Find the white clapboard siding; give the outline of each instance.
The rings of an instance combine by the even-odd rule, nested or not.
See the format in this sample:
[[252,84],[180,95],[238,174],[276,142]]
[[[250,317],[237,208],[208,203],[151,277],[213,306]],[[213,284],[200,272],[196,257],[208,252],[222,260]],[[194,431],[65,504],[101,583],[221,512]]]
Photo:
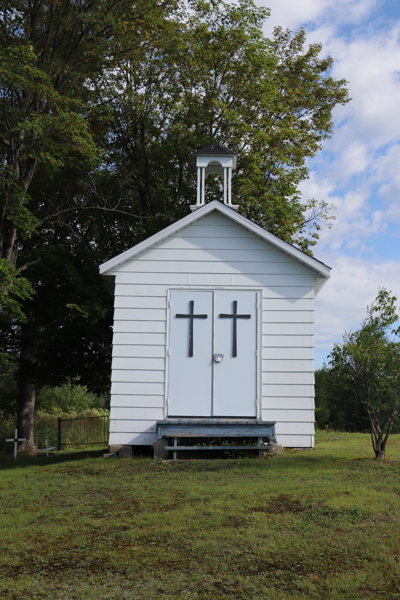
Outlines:
[[264,294],[263,303],[263,313],[269,313],[273,311],[313,311],[313,303],[314,301],[312,297],[304,299],[305,298],[290,298],[287,296],[284,298],[275,299],[271,298],[266,298]]
[[139,260],[129,263],[130,271],[118,272],[118,283],[131,283],[131,275],[145,274],[148,275],[153,274],[170,273],[174,275],[190,273],[221,274],[232,273],[258,275],[278,274],[289,275],[300,275],[304,274],[313,277],[312,273],[309,268],[299,263],[293,262],[236,262],[232,260],[228,262],[204,261],[191,263],[187,261],[150,261]]
[[114,321],[120,321],[118,320],[127,321],[135,321],[139,320],[152,321],[166,321],[167,315],[166,309],[154,309],[149,307],[147,308],[140,309],[118,308],[114,309]]
[[[263,287],[263,299],[268,298],[275,299],[282,298],[305,299],[314,297],[314,289],[309,285],[303,287],[299,286],[292,287],[290,286],[285,287],[279,286]],[[239,276],[232,275],[232,285],[250,285],[248,276]],[[263,301],[263,309],[268,311],[268,306]],[[237,283],[237,281],[243,280],[246,279],[248,283]],[[262,281],[259,285],[263,285]]]
[[164,416],[164,412],[163,408],[147,407],[113,407],[110,416],[112,420],[139,420],[150,421],[155,422],[159,420],[163,420]]
[[[170,286],[177,285],[187,285],[188,281],[188,277],[187,273],[179,272],[181,273],[166,273],[160,268],[160,272],[155,273],[151,272],[117,273],[115,278],[116,286],[126,284],[130,285],[135,284],[145,284],[156,285],[160,289],[164,289],[164,295],[165,293],[165,288],[160,288],[161,285],[166,285]],[[119,295],[125,295],[120,293],[118,286],[115,292]],[[131,289],[129,293],[133,293]]]
[[113,336],[113,344],[120,344],[127,345],[125,344],[146,345],[160,345],[165,346],[166,338],[165,334],[159,333],[129,333],[115,332]]
[[262,372],[262,380],[263,384],[286,384],[290,385],[295,384],[309,384],[314,385],[314,373],[310,372]]
[[154,371],[132,370],[120,370],[112,369],[112,382],[128,382],[135,383],[140,382],[159,383],[163,383],[165,375],[164,371]]
[[130,321],[116,320],[113,327],[115,333],[121,332],[154,333],[166,333],[166,321]]
[[262,364],[262,368],[263,372],[298,372],[307,373],[309,372],[314,373],[314,363],[312,359],[294,360],[296,359],[263,359]]
[[122,345],[114,344],[112,353],[113,357],[137,357],[142,358],[161,357],[165,357],[166,353],[165,346],[161,345],[160,346],[140,345]]
[[315,352],[313,347],[264,347],[262,350],[262,357],[267,360],[272,359],[302,359],[313,360]]
[[289,448],[313,448],[315,445],[314,439],[314,435],[277,435],[277,442],[282,445]]
[[303,311],[288,311],[290,310],[282,311],[277,311],[263,310],[262,315],[262,319],[264,323],[283,324],[288,324],[290,327],[292,323],[313,323],[314,315],[313,310]]
[[109,444],[111,447],[115,445],[117,446],[126,445],[153,445],[157,438],[156,433],[149,432],[145,433],[124,433],[119,431],[117,432],[110,431]]
[[263,323],[262,328],[262,333],[266,335],[313,335],[313,323]]
[[240,226],[235,224],[229,225],[213,225],[209,226],[205,224],[203,225],[191,225],[184,230],[181,236],[185,238],[198,237],[206,237],[213,238],[217,237],[222,238],[230,237],[239,238],[246,238],[255,235]]
[[285,409],[281,408],[282,409],[271,409],[262,411],[263,419],[267,421],[284,422],[293,422],[314,423],[314,410]]
[[164,395],[164,383],[157,383],[139,382],[135,383],[119,382],[113,382],[111,386],[111,394],[136,395]]
[[112,361],[112,369],[138,370],[137,369],[156,371],[165,371],[165,358],[153,358],[149,357],[143,358],[137,357],[133,358],[127,357],[114,357]]
[[262,335],[262,343],[263,347],[277,347],[275,348],[284,347],[290,348],[297,347],[304,347],[309,348],[314,346],[314,335]]
[[262,392],[263,396],[277,396],[275,397],[284,396],[288,396],[292,397],[301,396],[314,396],[314,386],[311,384],[262,384]]
[[218,213],[212,213],[195,224],[158,243],[115,269],[115,292],[110,434],[110,445],[129,445],[152,444],[155,440],[156,421],[165,419],[165,379],[168,289],[203,289],[210,290],[221,287],[262,290],[262,383],[262,419],[276,421],[277,442],[294,447],[312,447],[314,438],[314,348],[313,322],[315,271]]
[[137,283],[132,282],[131,284],[120,284],[116,281],[115,290],[115,295],[122,297],[146,297],[150,298],[155,297],[161,297],[166,301],[166,291],[167,287],[172,287],[176,286],[176,283],[171,283],[170,286],[166,284],[162,285]]
[[147,432],[156,432],[156,424],[153,419],[151,420],[125,419],[114,419],[110,418],[110,431],[127,433],[132,432],[136,433]]
[[113,396],[112,409],[118,407],[152,408],[150,407],[158,408],[164,408],[164,395],[128,395],[119,394]]
[[[279,252],[275,247],[254,235],[252,236],[241,238],[200,237],[190,236],[185,238],[185,231],[182,231],[182,237],[177,236],[173,236],[158,243],[156,247],[159,249],[180,249],[225,250],[258,250],[267,251],[267,250]],[[288,256],[285,252],[283,256]]]
[[262,413],[263,419],[270,409],[283,409],[306,410],[314,410],[315,406],[314,397],[274,397],[270,396],[263,399],[263,404]]
[[[214,262],[230,264],[233,262],[262,262],[287,263],[295,265],[299,263],[295,259],[284,253],[271,247],[268,249],[219,249],[186,248],[178,249],[158,248],[148,250],[139,255],[137,259],[138,262],[146,261],[160,261],[163,263],[170,261],[195,262]],[[129,262],[121,266],[120,272],[132,272],[133,263]]]
[[291,422],[282,422],[280,421],[276,423],[275,428],[276,435],[296,435],[300,434],[305,435],[312,435],[315,433],[314,424],[313,422],[299,422],[301,423],[295,421]]
[[115,296],[114,305],[115,309],[166,309],[167,301],[165,295],[161,297],[155,296],[147,296],[143,297],[139,296]]

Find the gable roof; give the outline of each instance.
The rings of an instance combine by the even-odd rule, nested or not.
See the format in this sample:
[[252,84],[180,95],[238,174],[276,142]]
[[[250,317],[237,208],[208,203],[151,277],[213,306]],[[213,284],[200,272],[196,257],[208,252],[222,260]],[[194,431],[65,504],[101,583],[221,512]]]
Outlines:
[[284,241],[238,213],[233,209],[217,200],[213,200],[190,214],[138,244],[106,262],[100,266],[100,274],[105,275],[113,275],[112,271],[116,269],[124,263],[134,258],[141,253],[163,240],[173,235],[207,215],[215,211],[219,212],[236,223],[253,233],[265,241],[294,258],[316,272],[321,276],[327,279],[330,275],[331,268],[315,258],[310,256],[289,243]]

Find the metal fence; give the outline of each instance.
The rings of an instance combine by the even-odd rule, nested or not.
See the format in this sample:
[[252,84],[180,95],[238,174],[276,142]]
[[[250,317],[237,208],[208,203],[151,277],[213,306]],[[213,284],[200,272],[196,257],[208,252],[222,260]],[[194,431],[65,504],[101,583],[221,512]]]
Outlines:
[[108,444],[109,416],[98,416],[96,417],[87,417],[67,419],[58,418],[58,450],[62,450],[66,446]]

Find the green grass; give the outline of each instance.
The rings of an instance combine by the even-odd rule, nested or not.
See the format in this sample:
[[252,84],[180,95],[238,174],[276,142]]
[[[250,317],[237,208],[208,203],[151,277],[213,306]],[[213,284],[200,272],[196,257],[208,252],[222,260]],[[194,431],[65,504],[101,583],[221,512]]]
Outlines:
[[78,452],[48,458],[27,458],[21,455],[15,463],[9,456],[0,456],[0,598],[6,600],[27,599],[64,600],[146,600],[153,599],[222,600],[400,599],[400,434],[389,439],[388,461],[380,463],[373,459],[370,439],[366,434],[318,433],[315,451],[286,451],[284,455],[266,459],[191,460],[174,464],[144,458],[109,460],[99,458],[99,452]]

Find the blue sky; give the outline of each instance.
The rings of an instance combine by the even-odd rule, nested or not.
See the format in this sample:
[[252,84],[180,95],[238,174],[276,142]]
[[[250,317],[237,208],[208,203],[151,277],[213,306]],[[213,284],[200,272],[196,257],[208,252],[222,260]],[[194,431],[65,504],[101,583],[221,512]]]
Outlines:
[[334,112],[334,130],[332,138],[325,142],[323,151],[308,163],[310,178],[300,185],[304,199],[314,197],[334,205],[336,218],[332,229],[323,228],[320,241],[314,251],[316,257],[332,267],[332,276],[316,299],[316,367],[322,366],[335,342],[341,342],[343,333],[359,326],[380,287],[389,288],[400,299],[400,0],[256,0],[257,4],[271,8],[271,16],[265,27],[266,36],[270,36],[276,25],[295,31],[302,27],[307,31],[307,43],[318,42],[323,43],[323,55],[330,55],[334,61],[332,74],[336,79],[347,79],[351,102],[344,107],[337,107]]

